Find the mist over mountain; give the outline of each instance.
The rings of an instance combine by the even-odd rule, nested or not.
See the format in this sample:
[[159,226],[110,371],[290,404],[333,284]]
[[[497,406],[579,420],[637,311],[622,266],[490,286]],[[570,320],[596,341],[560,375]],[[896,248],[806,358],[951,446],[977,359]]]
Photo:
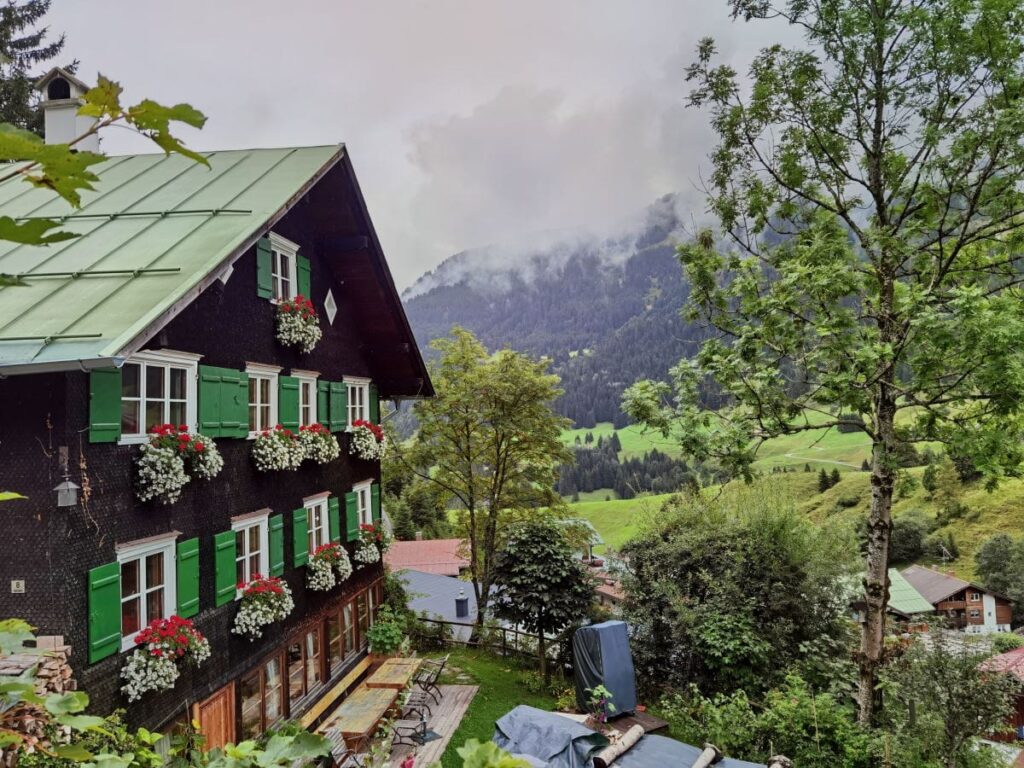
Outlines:
[[527,238],[520,243],[493,245],[456,254],[419,279],[403,296],[411,325],[425,354],[430,340],[447,334],[455,324],[472,330],[490,350],[505,346],[552,359],[565,391],[556,408],[582,428],[603,420],[622,425],[628,422],[618,407],[623,388],[640,378],[664,378],[672,364],[694,352],[701,331],[684,323],[678,315],[688,290],[675,254],[675,245],[687,237],[676,195],[666,195],[625,222],[617,224],[604,233],[548,233]]

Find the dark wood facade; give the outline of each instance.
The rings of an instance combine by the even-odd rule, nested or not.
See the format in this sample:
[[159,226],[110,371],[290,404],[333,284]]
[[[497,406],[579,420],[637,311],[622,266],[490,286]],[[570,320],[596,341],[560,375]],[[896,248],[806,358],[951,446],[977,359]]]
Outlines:
[[[18,491],[28,498],[3,504],[4,537],[0,550],[0,616],[24,617],[44,635],[63,635],[72,646],[75,675],[99,714],[127,705],[119,676],[130,648],[90,664],[88,595],[90,570],[117,561],[118,545],[176,533],[178,542],[195,539],[199,547],[199,610],[193,621],[211,643],[213,656],[197,670],[186,667],[173,690],[147,696],[127,708],[130,723],[158,729],[195,708],[222,724],[224,737],[241,738],[281,717],[301,715],[365,656],[365,629],[380,598],[381,564],[364,566],[330,592],[312,592],[306,588],[306,568],[295,564],[292,525],[284,525],[284,574],[296,607],[286,621],[270,626],[256,642],[230,632],[239,603],[218,604],[214,580],[216,535],[232,529],[232,520],[263,509],[287,517],[314,494],[343,498],[361,481],[381,482],[379,465],[349,455],[347,434],[338,432],[342,457],[324,465],[307,462],[293,472],[258,472],[251,457],[251,441],[243,437],[215,439],[225,465],[216,479],[191,481],[175,504],[139,503],[132,486],[139,445],[89,442],[90,374],[82,370],[0,377],[0,488]],[[382,398],[430,395],[430,386],[346,156],[341,158],[278,219],[268,221],[254,239],[271,231],[296,243],[310,262],[310,293],[320,317],[324,337],[310,355],[283,346],[275,339],[275,305],[258,295],[256,246],[238,257],[227,280],[210,281],[148,336],[143,350],[171,350],[203,356],[200,364],[238,370],[254,363],[280,367],[282,376],[295,369],[318,372],[322,379],[341,382],[350,377],[373,381]],[[77,505],[59,509],[53,488],[64,479],[65,463],[71,480],[82,487]],[[272,689],[274,658],[284,691],[276,709],[264,699],[268,684]],[[345,611],[355,612],[354,645],[345,647]],[[330,323],[322,306],[329,290],[338,309]],[[261,692],[258,718],[253,720],[253,685]]]

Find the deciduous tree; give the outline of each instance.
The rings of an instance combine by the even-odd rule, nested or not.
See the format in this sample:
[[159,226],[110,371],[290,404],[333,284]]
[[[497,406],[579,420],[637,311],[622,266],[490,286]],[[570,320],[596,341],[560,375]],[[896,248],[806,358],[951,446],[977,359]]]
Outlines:
[[[774,436],[843,425],[843,412],[862,415],[862,430],[871,441],[871,501],[860,652],[859,716],[864,723],[873,719],[887,601],[891,508],[901,444],[935,440],[972,459],[991,483],[1020,470],[1024,397],[1024,305],[1019,287],[1024,279],[1024,140],[1024,7],[1016,0],[732,0],[733,15],[748,20],[783,18],[804,36],[805,45],[765,47],[753,60],[746,83],[729,64],[717,64],[714,41],[703,40],[689,72],[692,105],[709,108],[718,139],[708,180],[710,207],[721,223],[721,238],[705,231],[680,253],[692,289],[691,317],[705,319],[717,333],[693,359],[674,368],[672,384],[637,384],[625,397],[631,417],[680,437],[689,454],[718,459],[737,475],[749,476],[759,443]],[[702,409],[698,393],[709,377],[721,388],[729,404],[715,416]]]

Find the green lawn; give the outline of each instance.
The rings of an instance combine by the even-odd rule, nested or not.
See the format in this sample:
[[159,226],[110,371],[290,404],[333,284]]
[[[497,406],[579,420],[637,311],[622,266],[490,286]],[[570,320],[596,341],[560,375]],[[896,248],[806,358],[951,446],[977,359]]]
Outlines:
[[[627,500],[595,501],[583,501],[570,505],[571,515],[589,520],[605,542],[606,547],[617,549],[636,533],[645,515],[655,513],[659,510],[662,504],[671,494],[649,495]],[[596,547],[599,554],[604,548]]]
[[479,688],[465,716],[442,757],[441,768],[462,768],[462,761],[455,751],[468,740],[488,741],[493,737],[495,721],[517,705],[524,704],[547,710],[554,709],[555,698],[547,692],[536,692],[540,682],[537,673],[522,666],[514,660],[499,658],[485,652],[466,649],[453,649],[442,682],[450,684],[478,684]]

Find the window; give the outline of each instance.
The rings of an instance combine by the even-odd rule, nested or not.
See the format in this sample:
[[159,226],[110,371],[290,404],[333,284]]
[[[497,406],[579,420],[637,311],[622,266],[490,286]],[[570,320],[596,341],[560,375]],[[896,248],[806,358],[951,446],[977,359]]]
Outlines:
[[327,496],[325,496],[310,500],[305,503],[307,511],[307,522],[308,552],[311,557],[316,548],[330,542]]
[[298,379],[299,387],[299,426],[309,426],[317,421],[317,381],[318,373],[292,370],[291,375]]
[[243,738],[250,739],[260,734],[282,718],[284,713],[283,684],[281,673],[281,660],[279,654],[266,661],[241,680],[239,697],[241,708],[241,723]]
[[970,592],[969,595],[969,600],[972,602],[978,602],[982,599],[980,593],[976,592]]
[[346,376],[348,412],[348,426],[351,427],[354,422],[358,420],[369,421],[368,397],[369,381],[360,379],[350,379]]
[[344,642],[344,652],[346,658],[355,652],[356,648],[356,638],[353,603],[349,602],[342,609],[343,636]]
[[371,491],[372,481],[368,480],[353,486],[353,492],[356,498],[356,505],[358,514],[358,518],[360,525],[373,523],[373,519],[371,497]]
[[320,686],[323,682],[320,667],[320,640],[319,629],[312,629],[292,639],[289,643],[286,650],[288,674],[288,684],[289,700],[293,715],[297,709],[296,703]]
[[368,644],[368,640],[366,635],[369,624],[369,616],[367,595],[366,592],[362,592],[357,597],[355,601],[358,621],[359,635],[359,643],[361,648],[365,648]]
[[971,609],[969,614],[971,618],[979,618],[980,616],[980,611],[977,609]]
[[175,612],[175,598],[174,543],[177,533],[157,540],[119,546],[118,559],[120,566],[122,651],[134,647],[134,636],[151,621],[168,617]]
[[284,238],[274,233],[269,234],[271,246],[271,268],[272,290],[273,300],[278,301],[294,298],[297,292],[297,271],[296,267],[298,246]]
[[246,365],[246,372],[248,376],[248,401],[249,429],[250,437],[254,437],[264,430],[272,428],[277,422],[278,414],[278,390],[277,381],[280,367],[252,363]]
[[122,366],[121,419],[122,442],[143,442],[150,429],[161,424],[168,424],[195,426],[197,362],[200,356],[164,350],[159,352],[142,352],[133,356]]
[[245,516],[232,522],[232,528],[235,532],[236,554],[236,583],[249,582],[255,574],[267,575],[268,571],[268,520],[269,510],[258,514]]

